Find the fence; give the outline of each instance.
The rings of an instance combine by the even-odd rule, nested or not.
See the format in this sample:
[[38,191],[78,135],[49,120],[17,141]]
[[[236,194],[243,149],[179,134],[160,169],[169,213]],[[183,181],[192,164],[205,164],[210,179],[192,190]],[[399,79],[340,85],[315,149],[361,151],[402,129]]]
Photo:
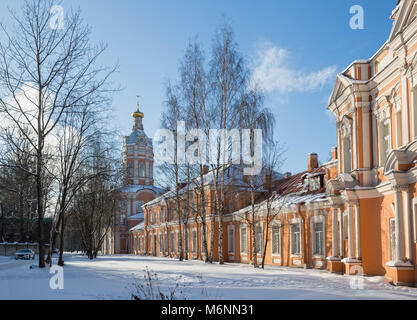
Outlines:
[[[17,250],[24,249],[32,249],[37,255],[39,252],[39,247],[37,243],[0,243],[0,256],[14,256]],[[45,252],[46,254],[48,249],[49,251],[49,244],[45,244]]]

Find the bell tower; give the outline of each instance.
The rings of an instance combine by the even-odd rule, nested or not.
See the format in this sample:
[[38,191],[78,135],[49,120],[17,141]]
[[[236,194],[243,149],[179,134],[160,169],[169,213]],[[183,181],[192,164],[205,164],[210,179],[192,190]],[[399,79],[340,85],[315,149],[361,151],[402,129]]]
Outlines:
[[127,185],[145,185],[150,186],[154,184],[153,173],[153,163],[154,159],[152,139],[147,136],[144,131],[143,124],[144,113],[140,111],[140,106],[138,101],[136,111],[132,113],[133,122],[134,122],[130,136],[125,136],[123,141],[122,156],[125,175],[124,184]]

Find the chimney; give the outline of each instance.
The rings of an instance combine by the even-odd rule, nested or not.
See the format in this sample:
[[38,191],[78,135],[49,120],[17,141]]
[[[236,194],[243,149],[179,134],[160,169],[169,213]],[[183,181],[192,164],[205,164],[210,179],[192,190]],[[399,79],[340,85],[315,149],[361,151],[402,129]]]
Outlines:
[[290,177],[291,177],[292,173],[291,175],[291,172],[285,172],[284,175],[284,179],[286,179]]
[[336,160],[337,158],[337,147],[332,147],[331,152],[331,158],[332,160]]
[[308,156],[308,171],[310,171],[316,168],[318,168],[318,155],[315,153],[309,153]]

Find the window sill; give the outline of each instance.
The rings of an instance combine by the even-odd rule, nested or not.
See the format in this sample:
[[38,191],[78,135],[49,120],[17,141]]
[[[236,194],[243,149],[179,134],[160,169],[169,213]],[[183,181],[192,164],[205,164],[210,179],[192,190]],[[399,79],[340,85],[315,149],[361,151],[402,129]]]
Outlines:
[[290,257],[293,258],[302,258],[302,254],[291,254]]

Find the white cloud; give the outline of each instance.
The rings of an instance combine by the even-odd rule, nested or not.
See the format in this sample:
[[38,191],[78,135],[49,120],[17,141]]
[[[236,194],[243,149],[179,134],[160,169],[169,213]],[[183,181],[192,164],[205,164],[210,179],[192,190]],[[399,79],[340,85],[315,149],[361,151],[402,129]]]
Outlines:
[[317,71],[309,72],[302,71],[291,67],[292,55],[289,51],[267,43],[257,50],[251,78],[251,85],[257,84],[265,91],[269,93],[276,92],[283,94],[293,92],[311,92],[320,89],[325,85],[334,80],[336,76],[337,66],[329,66]]

